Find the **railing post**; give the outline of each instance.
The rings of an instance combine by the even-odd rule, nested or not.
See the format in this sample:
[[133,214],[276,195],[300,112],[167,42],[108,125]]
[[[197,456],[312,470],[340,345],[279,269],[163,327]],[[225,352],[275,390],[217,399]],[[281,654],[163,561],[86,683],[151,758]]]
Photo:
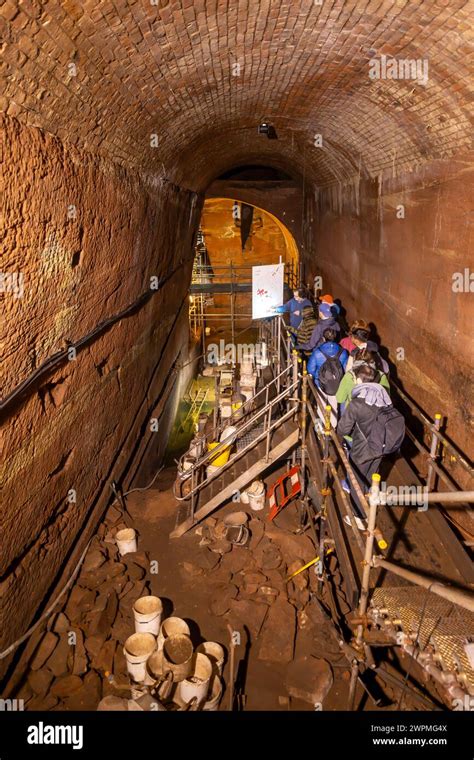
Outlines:
[[307,418],[307,398],[308,376],[306,368],[306,361],[303,365],[302,390],[301,419],[301,469],[303,481],[301,494],[303,499],[304,499],[306,491],[305,481],[306,455],[306,440]]
[[301,432],[301,461],[300,466],[302,483],[301,486],[301,501],[303,508],[300,518],[300,526],[303,530],[305,517],[310,520],[307,504],[306,489],[306,440],[307,418],[307,398],[308,376],[306,368],[306,362],[303,361],[301,411],[301,420],[300,424]]
[[[358,611],[358,617],[363,621],[359,623],[356,636],[356,647],[361,650],[363,642],[364,622],[368,604],[370,576],[376,527],[377,509],[380,502],[380,482],[381,478],[379,474],[374,473],[368,499],[369,507],[367,537],[363,565],[362,581],[361,588]],[[354,659],[352,664],[350,690],[349,691],[349,708],[351,711],[354,707],[356,688],[359,670],[358,660]]]
[[[295,350],[293,350],[292,355],[293,362],[292,373],[292,385],[296,387],[293,388],[293,393],[297,395],[298,370],[298,360],[299,362],[298,352]],[[297,400],[295,400],[295,410],[297,407]]]
[[327,506],[326,503],[330,494],[330,490],[328,482],[329,478],[329,469],[328,465],[329,459],[329,441],[331,434],[331,409],[330,405],[326,405],[324,414],[323,457],[322,484],[321,493],[322,497],[320,513],[319,552],[319,561],[317,565],[318,570],[318,588],[320,595],[322,591],[323,575],[323,567],[325,551],[326,525]]
[[271,414],[271,403],[269,406],[269,384],[266,388],[265,401],[265,407],[268,407],[268,410],[264,417],[264,429],[267,428],[266,445],[266,450],[265,459],[267,463],[269,461],[270,439]]
[[191,517],[194,521],[195,503],[195,472],[193,469],[191,477]]
[[[432,431],[432,434],[430,450],[430,461],[428,465],[428,471],[426,483],[426,487],[428,494],[432,489],[435,478],[435,471],[433,465],[437,457],[439,441],[438,437],[435,431]],[[437,431],[440,429],[442,415],[436,412],[434,425]]]
[[281,366],[281,349],[280,351],[281,345],[280,346],[281,338],[281,318],[277,316],[277,386],[276,391],[277,389],[277,395],[279,395],[281,382],[280,376]]

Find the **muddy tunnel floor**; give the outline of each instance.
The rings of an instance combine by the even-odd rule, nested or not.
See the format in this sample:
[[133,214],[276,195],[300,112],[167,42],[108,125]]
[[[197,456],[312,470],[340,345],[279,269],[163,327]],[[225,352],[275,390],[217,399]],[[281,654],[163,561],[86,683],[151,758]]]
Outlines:
[[[247,546],[235,546],[223,555],[202,544],[202,528],[192,531],[176,541],[168,537],[175,524],[177,504],[171,489],[176,470],[170,467],[162,471],[152,489],[132,492],[126,499],[127,509],[138,535],[138,551],[120,557],[114,537],[118,529],[125,527],[124,516],[117,502],[110,507],[93,540],[63,609],[49,618],[47,630],[37,636],[37,645],[18,696],[24,699],[26,710],[84,710],[109,709],[127,709],[130,689],[122,645],[134,631],[133,603],[146,594],[157,595],[163,602],[163,618],[177,616],[187,621],[194,647],[207,640],[223,644],[226,654],[222,676],[224,687],[219,710],[229,710],[229,626],[242,637],[236,651],[236,686],[240,706],[246,710],[334,710],[347,708],[348,663],[341,654],[334,627],[312,594],[318,580],[310,570],[295,577],[295,582],[285,583],[286,575],[314,558],[314,547],[309,537],[292,533],[298,528],[296,513],[289,506],[275,524],[268,521],[266,509],[255,513],[246,505],[231,502],[203,524],[213,525],[235,509],[245,509],[249,515],[250,540]],[[319,705],[310,704],[312,693]]]

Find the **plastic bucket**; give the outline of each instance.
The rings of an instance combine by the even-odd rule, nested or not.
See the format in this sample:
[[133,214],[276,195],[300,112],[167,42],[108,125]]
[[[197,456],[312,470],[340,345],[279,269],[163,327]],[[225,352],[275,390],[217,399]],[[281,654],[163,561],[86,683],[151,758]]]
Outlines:
[[161,601],[158,597],[149,595],[137,599],[133,607],[135,623],[135,629],[136,633],[150,633],[157,636],[160,629],[163,606]]
[[209,658],[205,655],[201,653],[196,653],[192,665],[190,676],[179,683],[177,689],[177,698],[182,705],[188,704],[193,698],[197,698],[198,704],[205,702],[208,694],[210,681],[212,676],[212,664]]
[[187,454],[190,457],[198,459],[204,452],[205,444],[205,440],[203,434],[199,434],[194,438],[193,438],[190,444]]
[[243,401],[238,401],[240,402],[233,403],[231,407],[232,415],[233,419],[242,419],[244,415]]
[[223,419],[227,419],[231,417],[232,415],[232,406],[230,402],[231,401],[220,404],[220,408],[221,416]]
[[220,469],[220,467],[213,465],[208,465],[206,469],[206,474],[207,478],[211,477],[212,475]]
[[246,401],[247,401],[251,400],[254,396],[255,394],[255,390],[253,386],[252,387],[248,386],[242,386],[241,389],[242,394],[245,396]]
[[201,653],[207,656],[212,663],[214,676],[221,675],[223,668],[225,656],[225,650],[218,642],[207,641],[199,645],[196,650],[196,653]]
[[244,358],[240,363],[240,374],[241,376],[247,374],[252,374],[254,367],[254,363],[253,358]]
[[240,499],[241,503],[245,504],[249,504],[249,497],[247,491],[242,491],[240,494]]
[[147,661],[146,666],[146,673],[145,684],[151,685],[163,676],[163,650],[155,650],[152,654]]
[[137,552],[137,546],[136,531],[131,528],[127,528],[121,530],[116,533],[115,538],[118,547],[119,553],[122,556],[128,553]]
[[138,683],[142,683],[145,679],[147,674],[146,669],[146,664],[148,659],[156,649],[156,638],[150,633],[135,633],[126,639],[123,650],[126,660],[128,672],[132,680]]
[[235,426],[229,425],[222,431],[219,441],[222,442],[229,441],[229,445],[233,440],[237,432],[237,428]]
[[249,518],[248,514],[243,511],[238,511],[227,514],[224,518],[223,521],[226,526],[240,526],[244,525],[248,522]]
[[220,701],[222,697],[223,688],[221,679],[217,676],[212,679],[211,692],[208,700],[204,703],[203,707],[203,711],[217,711]]
[[184,459],[182,464],[182,468],[183,472],[192,469],[196,462],[196,460],[194,457],[186,455]]
[[204,431],[206,424],[208,420],[208,414],[200,413],[198,419],[197,428],[199,433],[201,433]]
[[191,672],[193,655],[193,645],[189,636],[185,634],[177,634],[166,637],[163,646],[163,673],[165,674],[171,671],[175,683],[183,680],[189,676]]
[[158,649],[162,649],[165,640],[170,636],[180,634],[185,634],[190,637],[190,629],[186,622],[181,618],[172,616],[166,619],[162,622],[157,642],[158,646]]
[[265,504],[265,487],[263,482],[258,480],[253,482],[247,492],[249,500],[249,505],[253,511],[259,511],[263,509]]
[[[230,445],[221,449],[217,455],[209,460],[212,465],[219,467],[227,463],[229,459],[231,447]],[[213,450],[218,446],[220,446],[220,442],[210,442],[208,445],[209,452]]]

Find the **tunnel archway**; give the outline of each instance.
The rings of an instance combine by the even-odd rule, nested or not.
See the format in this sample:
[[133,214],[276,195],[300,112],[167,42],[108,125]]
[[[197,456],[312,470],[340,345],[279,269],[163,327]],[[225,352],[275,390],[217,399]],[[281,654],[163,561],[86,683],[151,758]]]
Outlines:
[[[218,337],[225,341],[234,341],[236,335],[250,339],[256,340],[256,326],[252,320],[252,268],[259,265],[284,263],[285,267],[285,281],[288,289],[299,284],[300,266],[300,255],[295,239],[286,225],[270,212],[252,204],[238,203],[235,198],[216,197],[205,199],[201,215],[190,299],[190,321],[192,332],[202,343],[203,350]],[[242,237],[242,213],[245,209],[250,210],[251,218],[245,243]],[[206,292],[203,283],[209,283],[210,289]]]

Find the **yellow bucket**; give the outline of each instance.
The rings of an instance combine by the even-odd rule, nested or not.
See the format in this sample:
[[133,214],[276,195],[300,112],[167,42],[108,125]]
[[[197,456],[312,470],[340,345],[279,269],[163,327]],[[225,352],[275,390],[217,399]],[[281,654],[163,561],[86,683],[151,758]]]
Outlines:
[[[209,460],[209,463],[215,466],[221,466],[227,463],[230,455],[231,445],[224,448],[214,457]],[[211,451],[221,444],[220,442],[209,442],[208,445],[208,450]]]

